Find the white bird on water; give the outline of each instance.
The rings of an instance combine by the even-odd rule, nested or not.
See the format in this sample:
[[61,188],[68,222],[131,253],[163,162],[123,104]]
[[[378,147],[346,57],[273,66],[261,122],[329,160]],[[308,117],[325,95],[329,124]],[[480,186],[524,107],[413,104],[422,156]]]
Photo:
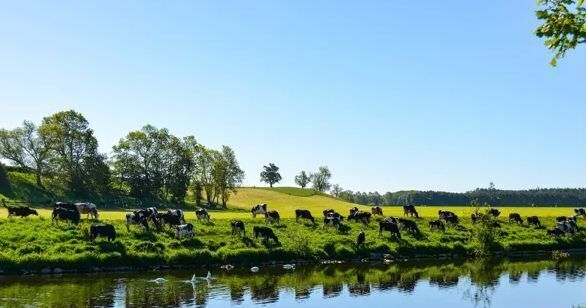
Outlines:
[[251,272],[255,273],[259,271],[259,267],[255,266],[250,269],[251,271]]
[[196,276],[194,273],[190,281],[193,282],[197,282],[199,280],[204,280],[209,282],[214,279],[216,278],[212,276],[210,271],[208,271],[207,275],[204,277],[196,277]]
[[283,269],[295,269],[295,264],[284,264],[283,267]]
[[153,280],[154,282],[158,283],[162,283],[166,281],[166,279],[164,278],[157,278]]

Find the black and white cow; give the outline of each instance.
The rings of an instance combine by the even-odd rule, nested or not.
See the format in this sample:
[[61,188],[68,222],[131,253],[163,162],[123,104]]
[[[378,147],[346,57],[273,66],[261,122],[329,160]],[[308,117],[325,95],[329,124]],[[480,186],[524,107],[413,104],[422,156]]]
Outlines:
[[364,244],[365,240],[365,232],[363,231],[361,231],[358,235],[357,237],[356,246],[359,247],[363,244]]
[[189,223],[185,224],[174,227],[176,228],[175,236],[178,240],[179,239],[184,237],[193,238],[195,234],[195,232],[193,224]]
[[403,206],[404,214],[404,216],[409,216],[413,217],[414,215],[417,219],[418,217],[418,213],[414,205],[405,205],[407,206]]
[[235,220],[231,221],[231,226],[232,236],[236,235],[234,234],[240,234],[241,232],[244,236],[246,235],[244,223],[240,220]]
[[529,216],[528,215],[527,220],[528,225],[534,225],[540,228],[541,226],[541,224],[539,218],[536,216]]
[[80,222],[81,218],[80,213],[76,210],[78,209],[73,210],[69,210],[65,208],[62,208],[58,207],[53,210],[52,215],[52,224],[57,221],[64,220],[68,222],[69,223],[73,223],[76,225]]
[[399,239],[401,239],[401,235],[400,234],[398,225],[388,220],[384,220],[379,222],[379,237],[382,236],[382,232],[384,231],[388,231]]
[[110,241],[115,241],[116,237],[116,232],[114,226],[110,224],[103,224],[99,225],[94,225],[90,226],[90,238],[93,240],[97,238],[98,236],[105,237]]
[[126,227],[129,232],[130,230],[130,225],[142,225],[147,231],[149,230],[148,219],[144,210],[138,210],[140,211],[135,211],[131,213],[127,213],[126,216]]
[[315,226],[315,220],[310,211],[309,210],[301,209],[297,209],[295,210],[296,218],[296,222],[300,222],[299,221],[300,218],[310,220]]
[[556,222],[563,222],[567,221],[567,217],[565,216],[559,216],[557,217],[556,218]]
[[265,213],[265,222],[268,224],[279,224],[280,222],[280,217],[279,213],[275,210],[270,210]]
[[459,224],[459,220],[458,216],[454,213],[450,211],[447,211],[439,210],[438,213],[440,220],[444,220],[447,224],[451,225],[455,225]]
[[339,230],[340,224],[340,219],[336,217],[330,216],[328,217],[324,217],[323,220],[323,229],[325,229],[327,227],[333,227]]
[[351,207],[353,208],[350,208],[349,212],[349,216],[352,216],[354,213],[359,211],[360,210],[356,207]]
[[97,207],[94,203],[86,202],[81,202],[77,203],[74,203],[75,206],[80,213],[81,214],[86,214],[86,218],[93,217],[93,219],[98,219],[99,217]]
[[352,213],[347,219],[348,221],[353,220],[356,222],[361,222],[366,225],[370,223],[371,218],[372,214],[368,212],[362,211],[359,210]]
[[582,208],[575,208],[574,211],[575,215],[579,216],[583,216],[586,217],[586,209]]
[[180,209],[171,209],[170,211],[169,209],[167,213],[174,215],[178,217],[181,223],[185,224],[186,222],[184,216],[184,212]]
[[376,215],[383,216],[383,211],[381,207],[379,206],[375,206],[371,208],[371,213],[374,217]]
[[272,229],[267,227],[261,226],[254,226],[253,229],[253,234],[254,238],[258,238],[260,237],[264,238],[264,241],[267,242],[271,239],[276,243],[278,244],[280,243],[277,236],[274,233]]
[[409,232],[411,233],[420,234],[420,231],[415,222],[411,220],[400,218],[397,219],[398,223],[399,229],[405,229]]
[[496,209],[493,208],[488,211],[489,216],[490,215],[491,215],[496,218],[497,217],[499,216],[501,212],[497,209]]
[[339,213],[337,212],[333,209],[328,209],[323,211],[324,217],[335,217],[339,219],[341,221],[343,221],[344,217]]
[[206,209],[204,208],[200,208],[195,211],[195,214],[198,221],[201,221],[205,219],[208,223],[210,220],[210,215]]
[[443,231],[441,232],[445,232],[445,228],[444,223],[440,220],[432,220],[434,221],[429,221],[430,230],[432,230],[437,229]]
[[547,230],[547,234],[554,237],[562,236],[566,233],[564,231],[558,228],[555,228]]
[[261,214],[265,214],[267,211],[267,204],[258,204],[254,206],[253,206],[251,210],[252,216],[254,219],[257,215]]
[[514,222],[518,224],[523,224],[523,220],[520,215],[521,214],[515,213],[510,213],[509,216],[509,223]]
[[158,226],[162,227],[165,225],[169,225],[169,228],[173,228],[174,226],[178,226],[182,224],[183,221],[182,221],[180,213],[176,212],[169,210],[171,211],[169,211],[165,213],[158,213],[156,217],[156,220],[158,224]]
[[4,205],[7,209],[9,218],[13,216],[19,217],[23,218],[32,215],[38,216],[38,215],[37,211],[29,207],[22,206],[10,206]]
[[565,221],[561,222],[557,222],[556,224],[556,228],[561,230],[567,233],[569,233],[573,235],[578,231],[578,228],[575,222],[571,221]]

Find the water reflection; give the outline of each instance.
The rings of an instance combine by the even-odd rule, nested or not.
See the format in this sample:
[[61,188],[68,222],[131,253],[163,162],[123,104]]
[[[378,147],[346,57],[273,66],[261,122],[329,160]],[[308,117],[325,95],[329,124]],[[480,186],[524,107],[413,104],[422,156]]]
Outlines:
[[[489,307],[495,305],[492,300],[499,297],[499,291],[503,288],[519,288],[526,284],[538,284],[542,277],[558,283],[576,282],[583,286],[586,279],[586,260],[575,259],[530,261],[479,261],[448,263],[401,263],[390,265],[356,264],[345,264],[310,267],[299,267],[292,272],[277,268],[264,268],[258,273],[253,274],[246,271],[223,272],[219,270],[215,273],[216,279],[209,282],[203,281],[193,284],[187,280],[192,276],[191,272],[177,271],[162,273],[82,274],[78,275],[10,277],[0,277],[0,307],[40,306],[103,307],[133,307],[222,306],[228,302],[238,305],[266,304],[291,305],[298,303],[315,303],[318,299],[325,303],[348,297],[358,299],[368,297],[385,302],[384,293],[395,292],[416,298],[420,294],[424,296],[441,296],[442,292],[460,292],[458,302],[465,306]],[[167,281],[158,285],[151,280],[157,277],[164,277]]]

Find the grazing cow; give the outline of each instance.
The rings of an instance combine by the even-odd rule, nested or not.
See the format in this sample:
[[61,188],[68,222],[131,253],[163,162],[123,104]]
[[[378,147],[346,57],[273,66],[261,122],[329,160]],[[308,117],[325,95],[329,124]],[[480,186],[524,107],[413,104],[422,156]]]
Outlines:
[[72,211],[79,211],[77,207],[72,203],[64,202],[56,202],[54,205],[54,209],[60,208],[65,209]]
[[456,214],[450,211],[446,211],[440,210],[439,209],[438,214],[439,219],[444,219],[445,221],[445,217],[450,216],[456,216]]
[[268,224],[273,223],[279,224],[280,222],[280,217],[279,213],[275,210],[270,210],[265,213],[265,222]]
[[447,224],[455,225],[459,224],[459,220],[458,216],[454,213],[450,211],[446,211],[440,210],[439,209],[438,214],[440,220],[444,220],[446,223]]
[[398,218],[397,221],[398,221],[398,225],[400,229],[407,229],[408,232],[413,233],[420,234],[420,231],[415,222],[411,220],[400,218]]
[[563,222],[567,221],[567,217],[565,216],[559,216],[557,217],[556,218],[556,222]]
[[188,237],[191,239],[194,237],[195,233],[194,227],[192,223],[189,223],[185,224],[176,226],[175,238],[179,239],[184,237]]
[[335,217],[339,219],[341,221],[343,221],[344,217],[345,216],[343,216],[334,210],[333,209],[323,210],[324,217]]
[[88,218],[92,215],[93,219],[98,219],[99,215],[98,213],[97,206],[93,203],[85,202],[83,203],[74,203],[74,205],[80,213],[81,214],[86,214],[86,218]]
[[491,215],[496,218],[497,217],[499,216],[501,212],[497,209],[496,209],[493,208],[488,211],[489,216],[490,215]]
[[266,243],[270,239],[272,239],[275,243],[280,244],[278,238],[274,233],[272,229],[267,227],[261,226],[254,226],[253,229],[253,234],[254,238],[262,237]]
[[355,212],[347,218],[349,220],[347,221],[353,220],[356,222],[361,222],[366,225],[370,223],[370,221],[372,214],[368,212],[362,211],[357,211]]
[[184,212],[180,209],[170,209],[172,210],[168,210],[167,213],[177,216],[182,223],[185,224],[186,222],[184,216]]
[[245,231],[245,227],[244,223],[240,220],[235,220],[231,221],[231,226],[232,236],[236,235],[234,234],[238,234],[242,233],[245,237],[246,234]]
[[299,209],[297,209],[295,210],[296,218],[297,223],[299,220],[299,218],[306,219],[310,220],[315,226],[315,222],[314,218],[309,210]]
[[381,207],[379,206],[375,206],[371,208],[371,212],[373,216],[376,215],[384,216],[383,215],[383,211]]
[[509,216],[509,223],[514,222],[515,222],[519,224],[523,224],[523,220],[520,215],[521,214],[515,213],[510,213]]
[[443,231],[441,232],[445,232],[445,228],[444,223],[440,220],[435,220],[433,221],[429,221],[430,230],[437,229]]
[[492,222],[491,226],[494,228],[501,228],[501,224],[497,221],[493,221],[495,222]]
[[404,216],[409,216],[413,217],[414,215],[417,219],[418,218],[418,214],[416,210],[414,205],[405,205],[407,206],[403,206],[404,214]]
[[163,227],[165,224],[169,225],[169,228],[180,225],[182,224],[181,218],[177,212],[168,211],[167,213],[158,213],[156,217],[159,226]]
[[586,217],[586,209],[582,208],[576,208],[574,209],[575,215],[580,216],[582,216]]
[[566,233],[565,232],[557,228],[552,228],[554,229],[547,230],[547,234],[554,237],[562,236]]
[[538,227],[541,227],[541,224],[539,218],[536,216],[529,216],[528,215],[527,220],[528,225],[534,225]]
[[556,228],[561,230],[567,233],[569,233],[573,235],[578,231],[577,225],[572,221],[565,221],[563,222],[557,222],[556,224]]
[[568,217],[568,221],[573,221],[571,222],[577,223],[577,216],[575,215]]
[[80,222],[81,218],[80,213],[76,210],[70,210],[63,208],[55,208],[52,213],[52,224],[56,221],[63,220],[74,223],[76,225]]
[[352,207],[351,209],[350,207],[349,213],[349,217],[353,215],[354,213],[359,211],[360,210],[356,207]]
[[473,214],[472,212],[471,217],[472,224],[475,224],[480,217],[480,214],[474,213]]
[[136,224],[137,225],[142,225],[147,231],[149,230],[148,219],[144,210],[138,210],[140,211],[135,211],[131,213],[127,213],[126,216],[126,227],[129,232],[130,230],[130,225]]
[[257,216],[255,215],[264,214],[267,212],[267,204],[256,204],[258,205],[253,206],[251,210],[252,216],[254,218]]
[[90,238],[93,240],[97,238],[99,236],[103,237],[107,237],[108,241],[115,241],[116,237],[116,232],[114,226],[110,224],[102,224],[100,225],[94,225],[90,226]]
[[7,208],[8,212],[8,216],[9,218],[13,216],[20,217],[28,217],[29,215],[33,215],[38,216],[38,215],[37,211],[31,208],[27,207],[20,207],[6,206],[4,203],[3,205]]
[[333,227],[339,230],[340,224],[340,219],[336,217],[328,216],[330,217],[324,217],[323,220],[323,229],[325,229],[327,227]]
[[358,235],[357,237],[356,246],[359,247],[363,244],[364,244],[365,240],[365,234],[362,230]]
[[391,222],[387,220],[384,220],[379,222],[379,237],[382,236],[382,232],[384,231],[388,231],[399,239],[401,239],[401,236],[397,224]]
[[195,214],[198,221],[199,222],[205,219],[208,223],[210,220],[210,216],[208,212],[205,208],[199,208],[201,209],[196,209]]

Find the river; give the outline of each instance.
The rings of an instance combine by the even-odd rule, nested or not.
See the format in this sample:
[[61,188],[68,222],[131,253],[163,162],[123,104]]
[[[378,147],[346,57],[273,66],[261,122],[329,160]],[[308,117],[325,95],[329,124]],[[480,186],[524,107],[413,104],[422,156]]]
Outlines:
[[586,258],[567,258],[559,260],[508,260],[441,262],[402,262],[391,264],[353,263],[310,266],[298,266],[294,269],[285,269],[280,266],[262,267],[255,273],[243,268],[227,271],[219,268],[211,269],[212,279],[191,281],[193,275],[205,277],[208,270],[184,271],[186,270],[111,273],[13,276],[0,276],[0,307],[221,307],[234,306],[247,307],[259,305],[266,307],[380,307],[384,306],[409,307],[586,307]]

